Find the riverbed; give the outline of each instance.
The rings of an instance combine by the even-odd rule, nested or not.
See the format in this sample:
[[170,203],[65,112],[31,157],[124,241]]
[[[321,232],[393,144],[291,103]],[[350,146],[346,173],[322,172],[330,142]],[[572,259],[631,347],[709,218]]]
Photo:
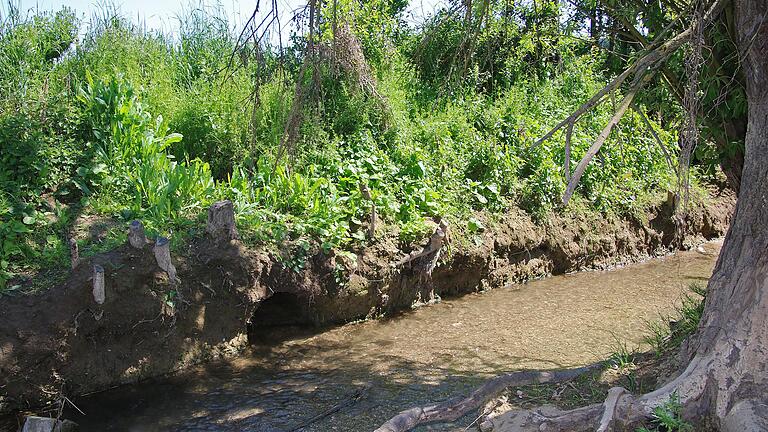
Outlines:
[[[712,241],[697,249],[616,269],[557,276],[452,299],[387,318],[351,324],[322,331],[315,329],[284,329],[265,335],[265,341],[234,359],[187,370],[178,374],[73,399],[84,415],[71,407],[65,416],[79,423],[84,431],[290,431],[304,425],[304,431],[369,431],[403,409],[469,392],[487,377],[514,370],[566,368],[593,363],[605,358],[621,344],[641,347],[648,323],[671,313],[691,282],[706,284],[722,244]],[[306,422],[340,404],[345,406],[313,423]],[[421,430],[465,430],[457,425],[442,425]],[[463,419],[459,425],[469,424],[473,419]],[[357,401],[352,396],[362,394]]]

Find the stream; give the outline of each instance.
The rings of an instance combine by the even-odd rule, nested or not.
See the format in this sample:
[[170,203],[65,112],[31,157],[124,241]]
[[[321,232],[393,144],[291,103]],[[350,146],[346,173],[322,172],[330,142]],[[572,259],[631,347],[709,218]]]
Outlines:
[[[691,282],[707,283],[722,243],[709,242],[701,248],[608,271],[585,272],[553,277],[452,299],[384,319],[345,325],[324,331],[306,329],[272,335],[273,341],[253,347],[235,359],[190,369],[178,374],[73,399],[84,415],[71,408],[64,416],[79,423],[82,431],[292,431],[310,419],[343,402],[365,385],[371,386],[359,400],[301,429],[305,431],[370,431],[401,410],[467,393],[490,376],[515,370],[564,368],[585,365],[605,358],[622,342],[631,347],[641,345],[647,323],[671,312]],[[461,430],[474,419],[471,414],[454,425],[424,427],[418,430]]]

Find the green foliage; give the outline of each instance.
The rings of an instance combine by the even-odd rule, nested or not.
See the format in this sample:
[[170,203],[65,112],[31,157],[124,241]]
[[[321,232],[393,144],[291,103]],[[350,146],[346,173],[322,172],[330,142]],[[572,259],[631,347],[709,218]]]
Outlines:
[[636,371],[637,367],[636,362],[638,355],[637,349],[630,349],[625,342],[616,337],[615,346],[614,350],[609,357],[607,361],[609,367],[615,370],[618,375],[622,377],[623,385],[630,391],[634,392],[639,390],[639,382]]
[[90,195],[97,186],[103,199],[99,203],[105,211],[128,202],[121,212],[124,218],[146,216],[157,221],[173,222],[193,210],[198,210],[210,201],[215,187],[208,164],[198,159],[179,163],[167,151],[169,146],[182,140],[181,134],[170,134],[160,115],[154,121],[135,95],[131,86],[123,82],[120,76],[112,76],[109,81],[95,81],[86,73],[87,84],[78,97],[85,106],[84,113],[90,121],[95,141],[95,163],[91,166],[78,168],[78,185],[85,195]]
[[667,401],[653,409],[652,418],[652,430],[644,427],[637,429],[637,432],[689,432],[694,430],[693,426],[682,418],[682,404],[677,393],[672,393]]
[[[539,219],[559,209],[565,183],[562,135],[531,150],[534,140],[604,85],[602,54],[587,52],[584,45],[556,37],[562,29],[558,19],[562,12],[555,2],[543,2],[538,9],[492,1],[477,32],[466,70],[457,81],[450,69],[466,29],[461,18],[442,11],[424,29],[410,30],[401,20],[405,3],[399,0],[340,1],[323,6],[318,43],[331,43],[334,13],[348,23],[361,44],[384,102],[362,90],[332,64],[320,61],[316,75],[299,76],[300,48],[292,46],[283,62],[269,46],[236,49],[232,31],[221,9],[200,6],[181,12],[179,37],[145,32],[108,7],[93,16],[87,32],[77,41],[80,24],[71,10],[10,18],[0,27],[0,66],[9,73],[0,76],[0,241],[0,288],[15,274],[32,274],[43,267],[66,264],[65,233],[81,212],[112,218],[119,224],[140,217],[151,232],[186,235],[214,199],[233,199],[241,235],[247,243],[278,247],[287,267],[300,271],[307,256],[319,250],[364,247],[371,203],[361,197],[360,185],[367,185],[382,223],[396,226],[403,246],[420,241],[430,233],[426,220],[440,215],[473,236],[485,230],[476,212],[502,214],[517,205]],[[634,114],[629,114],[585,173],[574,197],[575,208],[618,213],[636,210],[643,197],[671,186],[671,175],[659,147]],[[285,159],[276,160],[298,81],[306,85],[312,97],[304,101],[298,141]],[[605,105],[586,115],[574,130],[572,167],[613,112]],[[81,251],[94,251],[116,243],[121,233],[100,244],[81,243]],[[677,137],[655,125],[664,145],[674,150]],[[442,84],[455,82],[447,92]]]

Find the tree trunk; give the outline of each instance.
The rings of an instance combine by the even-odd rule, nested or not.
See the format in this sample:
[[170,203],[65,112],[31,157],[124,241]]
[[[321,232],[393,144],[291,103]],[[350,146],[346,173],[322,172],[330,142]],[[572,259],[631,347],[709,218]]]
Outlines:
[[[699,382],[688,381],[688,387],[701,387],[701,398],[708,412],[713,415],[723,430],[751,430],[740,427],[734,429],[734,415],[744,417],[746,408],[767,403],[768,377],[768,196],[768,91],[768,26],[764,25],[766,10],[765,0],[738,0],[734,2],[737,21],[739,52],[746,54],[743,58],[748,102],[748,121],[741,188],[735,214],[709,285],[704,314],[697,339],[698,349],[691,363],[700,378]],[[763,405],[762,417],[768,416],[768,406]]]
[[730,143],[734,141],[740,141],[745,135],[745,125],[739,120],[733,120],[722,123],[724,135],[715,138],[715,143],[718,149],[723,155],[720,164],[721,168],[725,175],[729,186],[734,190],[738,196],[742,179],[742,174],[744,162],[744,155],[741,150],[730,148]]

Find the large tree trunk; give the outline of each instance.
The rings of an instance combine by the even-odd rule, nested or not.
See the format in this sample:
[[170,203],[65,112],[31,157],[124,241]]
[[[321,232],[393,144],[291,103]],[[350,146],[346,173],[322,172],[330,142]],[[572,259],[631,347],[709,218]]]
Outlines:
[[745,404],[763,404],[763,411],[760,417],[768,418],[768,365],[768,56],[768,28],[765,24],[767,9],[765,0],[736,0],[734,5],[737,19],[739,51],[746,54],[743,58],[748,100],[748,123],[746,135],[745,160],[736,212],[709,285],[706,305],[697,341],[698,349],[689,369],[697,373],[700,379],[688,380],[687,386],[701,393],[702,405],[712,414],[723,430],[748,430],[734,422],[734,413],[743,418]]
[[630,421],[637,419],[637,413],[649,413],[653,407],[665,401],[673,392],[677,392],[684,404],[686,417],[700,424],[708,423],[725,432],[768,431],[768,56],[768,26],[766,22],[766,0],[734,0],[739,40],[739,50],[743,55],[748,103],[748,124],[746,133],[744,166],[735,214],[709,285],[704,313],[699,330],[694,340],[695,353],[687,369],[676,379],[657,391],[619,405],[617,416]]

